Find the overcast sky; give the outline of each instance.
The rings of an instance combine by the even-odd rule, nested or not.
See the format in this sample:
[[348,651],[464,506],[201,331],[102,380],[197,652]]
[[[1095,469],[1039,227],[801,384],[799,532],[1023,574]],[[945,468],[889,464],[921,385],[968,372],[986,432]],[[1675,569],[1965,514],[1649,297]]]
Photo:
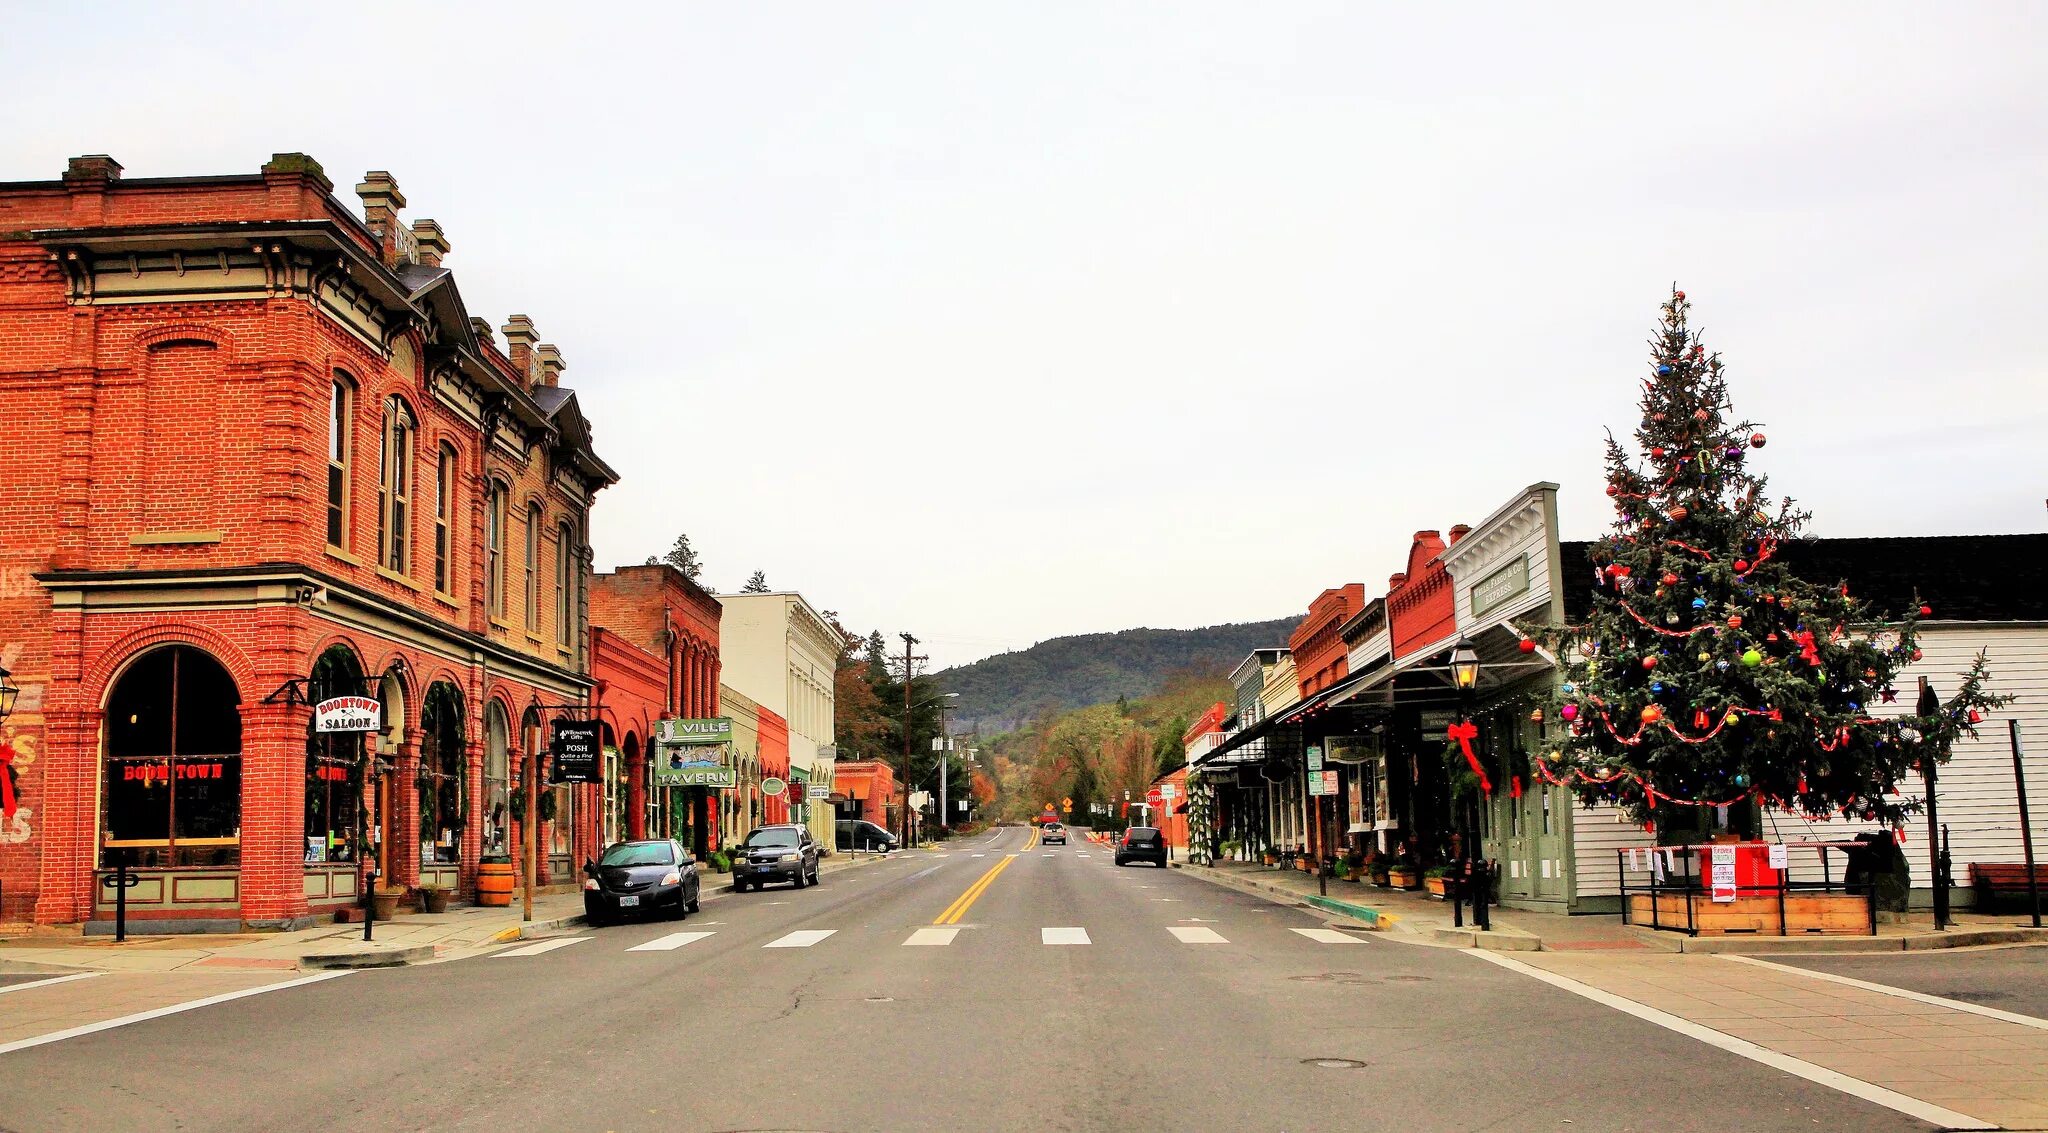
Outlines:
[[1301,612],[1321,588],[1357,580],[1378,594],[1417,530],[1477,521],[1529,482],[1557,480],[1567,535],[1592,537],[1608,520],[1598,472],[1602,428],[1630,429],[1646,336],[1674,279],[1726,361],[1736,410],[1769,423],[1758,467],[1816,511],[1821,535],[2043,531],[2048,449],[2048,101],[2041,84],[2048,5],[1053,4],[1031,3],[622,5],[24,5],[6,19],[20,43],[0,81],[0,179],[51,179],[72,154],[111,152],[134,177],[254,171],[274,150],[311,152],[347,198],[364,169],[390,169],[418,217],[441,221],[469,310],[494,322],[523,311],[563,352],[603,454],[625,477],[600,497],[593,533],[600,568],[657,554],[687,530],[722,591],[758,568],[864,631],[911,629],[949,664],[1066,633],[1260,619]]

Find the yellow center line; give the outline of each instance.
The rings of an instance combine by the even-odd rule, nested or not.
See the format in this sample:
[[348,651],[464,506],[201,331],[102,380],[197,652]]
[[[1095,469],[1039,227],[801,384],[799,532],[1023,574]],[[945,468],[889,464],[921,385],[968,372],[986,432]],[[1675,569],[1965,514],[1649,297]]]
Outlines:
[[957,924],[963,915],[993,882],[1019,855],[1007,854],[1003,859],[985,873],[931,923],[935,925]]

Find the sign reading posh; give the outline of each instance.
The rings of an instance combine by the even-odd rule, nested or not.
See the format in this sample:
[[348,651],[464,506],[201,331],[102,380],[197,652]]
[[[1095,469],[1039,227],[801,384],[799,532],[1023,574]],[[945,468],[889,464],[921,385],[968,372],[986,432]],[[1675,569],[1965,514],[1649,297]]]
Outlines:
[[595,783],[601,781],[600,762],[600,723],[595,720],[556,719],[552,723],[552,733],[549,750],[552,758],[552,778],[555,783]]
[[331,698],[314,705],[314,727],[316,733],[341,733],[374,732],[381,730],[381,703],[375,698],[351,695]]

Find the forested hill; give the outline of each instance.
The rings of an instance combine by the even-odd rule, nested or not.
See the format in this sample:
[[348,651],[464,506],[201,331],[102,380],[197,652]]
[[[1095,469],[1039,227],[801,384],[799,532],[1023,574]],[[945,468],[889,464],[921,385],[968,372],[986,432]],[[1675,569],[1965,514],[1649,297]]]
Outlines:
[[956,724],[978,724],[984,733],[1006,732],[1049,712],[1114,701],[1120,696],[1136,699],[1159,693],[1169,675],[1184,672],[1220,677],[1254,648],[1283,647],[1298,618],[1177,630],[1147,628],[1054,638],[1020,651],[995,656],[935,674],[943,689],[961,694],[952,716]]

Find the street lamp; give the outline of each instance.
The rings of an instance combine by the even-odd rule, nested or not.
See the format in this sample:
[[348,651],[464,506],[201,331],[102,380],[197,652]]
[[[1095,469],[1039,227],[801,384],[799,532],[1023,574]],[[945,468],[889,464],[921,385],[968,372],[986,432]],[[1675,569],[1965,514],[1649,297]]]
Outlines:
[[[1945,833],[1938,819],[1936,753],[1932,744],[1921,749],[1920,762],[1924,781],[1929,830],[1929,850],[1935,926],[1938,931],[1949,927],[1948,856],[1944,846]],[[1919,678],[1920,689],[1916,709],[1917,715],[1931,721],[1941,714],[1940,698],[1925,675]]]
[[[1476,727],[1469,721],[1471,700],[1479,679],[1480,659],[1469,641],[1461,638],[1451,650],[1449,665],[1457,695],[1458,723],[1452,728],[1452,735],[1463,746],[1475,737]],[[1474,855],[1478,839],[1477,806],[1476,802],[1467,815],[1463,870],[1463,879],[1472,901],[1474,926],[1483,931],[1491,929],[1486,904],[1490,878],[1483,852]],[[1454,903],[1454,921],[1460,908]]]
[[1479,657],[1468,640],[1460,639],[1453,648],[1450,658],[1450,666],[1456,688],[1462,693],[1469,693],[1476,687],[1480,666]]
[[4,668],[0,668],[0,721],[6,718],[13,712],[20,690],[10,682],[11,672]]

